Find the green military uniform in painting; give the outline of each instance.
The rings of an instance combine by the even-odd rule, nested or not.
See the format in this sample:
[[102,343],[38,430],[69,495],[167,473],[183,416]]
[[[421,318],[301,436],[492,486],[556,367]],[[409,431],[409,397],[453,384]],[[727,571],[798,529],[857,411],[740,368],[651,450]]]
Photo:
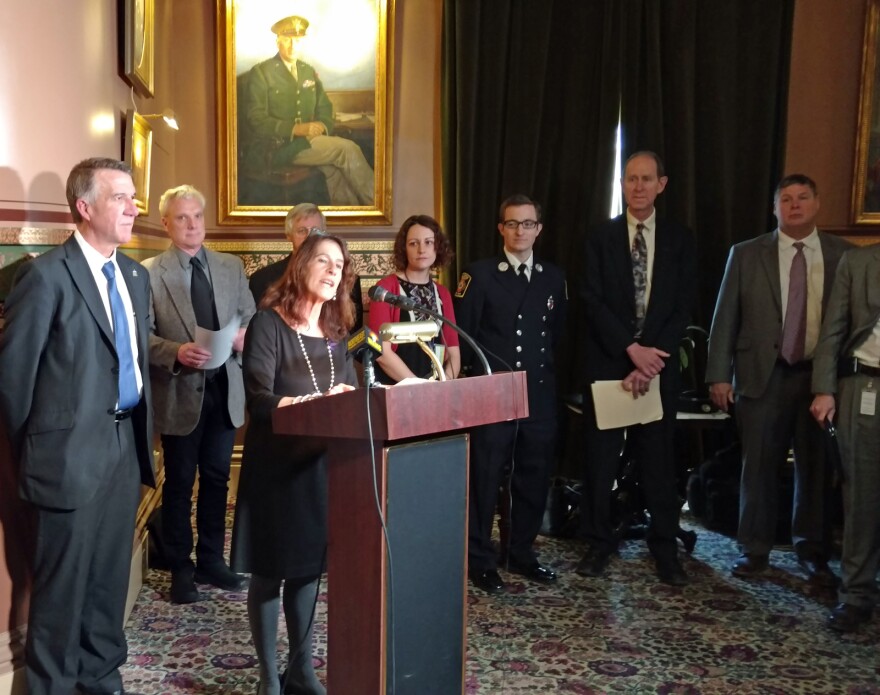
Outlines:
[[332,205],[373,205],[375,195],[374,173],[360,148],[354,141],[332,135],[334,123],[333,106],[315,69],[298,58],[309,24],[307,20],[298,16],[290,16],[276,22],[271,29],[275,34],[278,52],[275,56],[254,66],[244,77],[245,81],[241,89],[242,141],[241,168],[246,171],[262,171],[294,165],[318,167],[324,176]]
[[316,72],[312,66],[300,60],[296,60],[297,74],[296,80],[277,54],[252,68],[248,77],[243,106],[247,123],[256,137],[255,146],[248,154],[249,159],[254,158],[260,162],[266,162],[268,152],[272,152],[271,162],[274,167],[289,164],[301,152],[310,147],[309,139],[301,136],[292,136],[293,128],[298,122],[319,121],[324,124],[327,134],[331,134],[333,127],[333,107]]

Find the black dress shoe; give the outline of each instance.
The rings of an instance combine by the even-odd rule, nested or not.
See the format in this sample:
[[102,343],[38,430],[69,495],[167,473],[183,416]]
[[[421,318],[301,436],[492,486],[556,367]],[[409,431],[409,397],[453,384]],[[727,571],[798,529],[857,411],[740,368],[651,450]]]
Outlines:
[[557,580],[557,575],[555,571],[542,565],[537,560],[533,564],[527,565],[521,565],[517,563],[510,562],[508,565],[508,570],[513,573],[526,577],[534,581],[545,583],[553,582]]
[[680,528],[677,533],[677,537],[682,543],[686,552],[691,555],[695,548],[697,537],[696,532],[689,530],[682,529]]
[[575,571],[578,575],[586,577],[599,577],[603,576],[610,562],[611,554],[591,547],[587,551],[581,559],[576,567]]
[[656,561],[657,574],[660,581],[666,584],[674,586],[685,586],[689,584],[689,578],[678,559],[676,558],[670,560]]
[[208,584],[224,590],[235,591],[241,589],[244,584],[244,577],[233,572],[223,563],[218,564],[205,567],[200,565],[195,571],[195,581],[201,584]]
[[838,582],[838,578],[831,570],[825,560],[817,560],[798,558],[798,565],[805,573],[809,582],[817,586],[828,588],[833,588],[837,586]]
[[872,614],[872,608],[861,607],[846,603],[839,603],[832,611],[828,619],[828,625],[831,629],[841,633],[849,633],[858,630],[861,625],[870,621]]
[[192,566],[188,566],[172,571],[172,575],[170,593],[170,599],[173,604],[186,604],[196,602],[200,599],[199,594],[194,582],[194,570]]
[[765,572],[769,566],[768,555],[749,554],[747,553],[740,556],[734,563],[731,569],[731,573],[735,576],[742,578],[750,578]]
[[474,571],[469,573],[470,580],[476,587],[490,594],[496,594],[502,592],[506,586],[495,568],[491,569],[480,572]]

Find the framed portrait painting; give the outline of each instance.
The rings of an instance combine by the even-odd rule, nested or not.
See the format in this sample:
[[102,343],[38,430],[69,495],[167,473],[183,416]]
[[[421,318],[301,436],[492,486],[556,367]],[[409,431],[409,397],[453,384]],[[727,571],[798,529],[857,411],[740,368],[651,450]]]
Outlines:
[[301,0],[295,3],[277,0],[217,0],[217,88],[218,220],[223,225],[255,225],[280,224],[290,207],[303,201],[320,205],[330,224],[362,226],[391,224],[392,44],[393,0]]
[[863,51],[863,61],[860,92],[859,113],[852,206],[854,223],[862,225],[880,225],[880,66],[878,66],[878,24],[880,24],[880,0],[868,0]]
[[147,120],[133,109],[129,109],[126,114],[124,137],[123,160],[132,168],[132,177],[135,187],[135,204],[140,213],[146,215],[149,211],[150,174],[152,137],[152,130]]
[[123,0],[125,21],[124,62],[125,78],[141,96],[152,97],[154,90],[154,0]]

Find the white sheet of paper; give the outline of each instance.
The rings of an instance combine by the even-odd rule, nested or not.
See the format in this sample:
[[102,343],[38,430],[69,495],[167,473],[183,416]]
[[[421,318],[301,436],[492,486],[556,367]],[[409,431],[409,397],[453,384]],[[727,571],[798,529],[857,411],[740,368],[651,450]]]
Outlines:
[[235,316],[227,325],[218,331],[214,331],[196,326],[195,344],[211,352],[212,358],[203,366],[204,370],[217,368],[224,364],[232,353],[232,343],[241,324],[240,316]]
[[658,376],[652,383],[647,394],[634,399],[632,393],[624,390],[621,381],[596,381],[591,386],[598,429],[603,430],[653,422],[662,419],[663,415]]

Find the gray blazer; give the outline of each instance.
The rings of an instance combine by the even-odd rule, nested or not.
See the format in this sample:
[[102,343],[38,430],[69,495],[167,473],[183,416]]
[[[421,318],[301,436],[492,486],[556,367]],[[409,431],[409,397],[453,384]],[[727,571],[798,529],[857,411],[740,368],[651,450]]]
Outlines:
[[[149,269],[152,292],[150,351],[149,357],[154,409],[153,413],[156,429],[160,434],[185,435],[194,431],[200,417],[205,381],[205,371],[184,367],[176,360],[180,344],[194,341],[196,324],[186,271],[182,267],[176,251],[172,246],[163,253],[144,262]],[[241,316],[243,326],[247,325],[255,312],[255,307],[241,260],[235,256],[205,249],[213,287],[216,308],[220,326],[225,326],[237,314]],[[240,354],[232,354],[224,366],[228,376],[228,413],[233,426],[238,427],[244,423],[245,398]]]
[[837,393],[837,368],[839,359],[850,357],[871,333],[880,317],[880,244],[849,250],[841,260],[822,327],[814,358],[812,388],[814,393]]
[[[763,395],[778,357],[783,323],[778,251],[778,232],[774,231],[735,245],[731,249],[718,297],[711,329],[706,375],[707,383],[733,383],[736,394],[757,399]],[[822,311],[824,316],[838,263],[842,255],[851,245],[842,238],[819,232],[824,266],[823,304]]]
[[[76,240],[72,238],[21,267],[6,302],[6,324],[0,340],[0,409],[19,470],[20,496],[34,504],[59,509],[76,509],[89,502],[112,473],[118,462],[119,441],[113,414],[118,396],[118,364],[112,327],[93,276]],[[150,385],[147,376],[147,340],[149,321],[149,280],[142,265],[117,252],[117,264],[132,301],[137,331],[138,361],[145,380],[142,397],[131,416],[142,483],[155,486],[150,415]]]

